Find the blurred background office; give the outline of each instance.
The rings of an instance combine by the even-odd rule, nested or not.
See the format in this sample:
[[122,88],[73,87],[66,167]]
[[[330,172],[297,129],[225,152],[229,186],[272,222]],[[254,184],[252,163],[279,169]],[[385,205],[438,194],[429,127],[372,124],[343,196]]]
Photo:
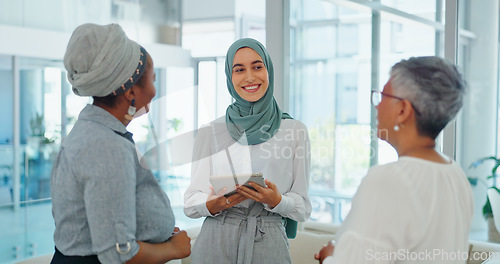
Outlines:
[[[71,33],[76,26],[88,22],[100,24],[119,23],[131,38],[145,46],[155,60],[157,94],[150,116],[142,116],[130,126],[139,149],[145,152],[158,143],[193,130],[223,114],[231,100],[225,85],[224,66],[225,51],[234,40],[243,37],[252,37],[266,44],[275,65],[275,96],[282,109],[306,124],[309,130],[312,147],[312,163],[310,193],[313,203],[313,212],[310,221],[340,223],[349,211],[351,198],[369,166],[396,160],[396,153],[386,144],[371,134],[375,127],[375,110],[370,104],[370,90],[382,89],[392,64],[409,56],[438,55],[457,62],[470,86],[464,107],[455,122],[449,125],[439,138],[439,148],[457,161],[471,178],[475,199],[475,212],[471,234],[472,239],[487,240],[487,223],[480,212],[486,200],[486,188],[497,183],[487,177],[492,169],[487,165],[470,170],[469,165],[481,157],[497,155],[499,147],[499,0],[180,0],[0,0],[0,218],[0,264],[53,252],[53,224],[49,184],[51,167],[61,142],[71,129],[84,105],[91,102],[72,93],[61,61]],[[153,167],[156,176],[174,205],[178,227],[187,228],[202,224],[199,220],[186,219],[182,211],[182,194],[189,183],[190,167],[188,163],[176,163],[172,153],[162,153],[160,160],[168,165]]]

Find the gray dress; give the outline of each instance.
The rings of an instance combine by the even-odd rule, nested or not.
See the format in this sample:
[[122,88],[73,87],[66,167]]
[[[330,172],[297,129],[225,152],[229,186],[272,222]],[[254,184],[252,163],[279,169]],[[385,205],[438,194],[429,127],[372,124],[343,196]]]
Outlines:
[[[280,215],[265,210],[261,203],[255,202],[251,207],[247,208],[234,207],[224,211],[216,217],[207,217],[193,247],[191,256],[193,264],[209,263],[228,264],[284,264],[291,263],[288,240],[286,236],[283,224],[283,219]],[[219,242],[222,244],[214,244],[214,240]]]
[[51,179],[51,189],[54,219],[56,227],[54,237],[56,247],[66,256],[80,256],[97,255],[101,263],[125,263],[139,251],[138,241],[153,243],[163,242],[171,237],[174,227],[175,221],[169,200],[150,171],[140,165],[131,135],[122,123],[102,108],[88,104],[80,113],[79,118],[71,132],[62,143],[60,152],[54,164]]

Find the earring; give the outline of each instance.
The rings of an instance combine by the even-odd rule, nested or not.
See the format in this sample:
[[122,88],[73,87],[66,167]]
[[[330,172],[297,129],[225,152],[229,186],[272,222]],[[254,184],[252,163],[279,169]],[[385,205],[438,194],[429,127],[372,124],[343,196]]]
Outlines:
[[132,120],[134,115],[135,115],[136,111],[135,103],[135,99],[132,99],[131,102],[131,104],[128,109],[128,114],[125,115],[125,118],[130,121]]
[[393,129],[395,130],[393,131],[397,131],[395,132],[399,131],[400,128],[398,124],[396,124]]

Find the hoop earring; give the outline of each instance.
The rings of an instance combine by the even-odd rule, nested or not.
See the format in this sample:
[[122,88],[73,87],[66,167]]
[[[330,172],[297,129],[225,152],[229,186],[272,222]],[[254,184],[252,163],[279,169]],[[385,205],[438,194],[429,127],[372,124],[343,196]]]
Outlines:
[[127,114],[125,116],[126,119],[130,121],[132,120],[134,115],[135,115],[136,111],[135,103],[135,99],[132,99],[131,101],[131,105],[129,106]]

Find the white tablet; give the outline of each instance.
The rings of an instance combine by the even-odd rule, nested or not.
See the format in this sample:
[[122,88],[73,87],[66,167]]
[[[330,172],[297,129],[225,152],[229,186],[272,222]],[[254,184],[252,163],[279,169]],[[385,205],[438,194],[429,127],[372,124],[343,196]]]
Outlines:
[[216,194],[223,188],[228,187],[224,195],[224,196],[228,197],[236,193],[236,184],[243,185],[252,188],[247,184],[250,182],[254,182],[264,187],[266,187],[264,179],[262,173],[249,173],[245,174],[230,175],[216,176],[210,176],[210,181]]

